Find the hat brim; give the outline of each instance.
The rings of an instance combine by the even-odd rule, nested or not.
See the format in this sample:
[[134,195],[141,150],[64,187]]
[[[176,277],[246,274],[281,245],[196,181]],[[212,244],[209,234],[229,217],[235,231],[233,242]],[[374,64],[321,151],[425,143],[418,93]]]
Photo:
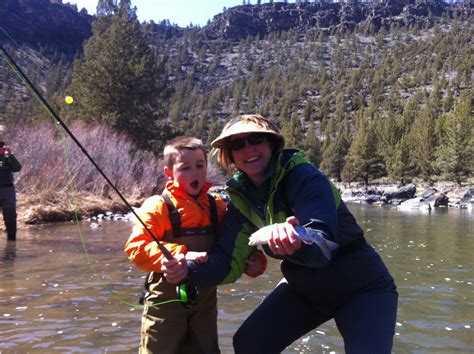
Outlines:
[[257,126],[250,122],[241,121],[233,125],[228,129],[222,132],[221,135],[211,142],[211,146],[214,148],[223,148],[225,144],[226,139],[230,138],[231,136],[243,134],[254,133],[260,133],[271,134],[277,137],[283,141],[283,137],[281,134],[269,129],[262,127]]

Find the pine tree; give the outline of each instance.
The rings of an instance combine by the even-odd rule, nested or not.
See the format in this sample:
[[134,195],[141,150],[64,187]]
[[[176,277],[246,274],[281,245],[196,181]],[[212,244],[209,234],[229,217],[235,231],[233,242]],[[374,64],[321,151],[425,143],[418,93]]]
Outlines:
[[320,142],[316,133],[316,127],[313,121],[309,126],[307,132],[305,143],[305,149],[306,155],[309,159],[315,166],[319,166],[321,162],[322,158],[322,147]]
[[350,131],[347,123],[340,130],[336,137],[332,139],[326,138],[325,147],[323,150],[323,158],[321,164],[321,169],[329,176],[335,178],[339,183],[342,179],[342,173],[344,166],[346,162],[346,156],[350,146]]
[[126,1],[122,1],[118,9],[118,14],[103,16],[99,16],[93,24],[93,36],[84,44],[84,57],[74,62],[73,79],[69,91],[75,98],[74,116],[80,119],[104,122],[117,129],[126,132],[131,135],[139,146],[145,148],[155,148],[159,149],[170,136],[171,132],[163,118],[166,113],[166,101],[170,93],[165,70],[165,59],[159,60],[150,48],[147,36],[141,29],[134,10],[130,8]]
[[311,98],[308,98],[306,102],[305,108],[304,111],[304,117],[305,121],[310,121],[312,118],[314,102],[313,101]]
[[410,146],[411,144],[410,158],[414,163],[416,168],[416,172],[425,182],[431,182],[432,178],[433,168],[432,164],[434,159],[435,137],[434,130],[434,118],[429,108],[424,104],[420,111],[416,115],[415,120],[412,125],[410,133]]
[[400,181],[403,185],[411,166],[408,157],[408,148],[406,136],[406,130],[409,128],[404,126],[404,121],[403,117],[397,114],[392,114],[384,120],[378,120],[373,123],[378,142],[378,150],[381,156],[383,156],[383,161],[389,178]]
[[387,164],[387,169],[390,177],[394,180],[400,181],[402,185],[413,175],[413,164],[410,160],[410,154],[408,140],[407,135],[403,135],[400,139],[396,144],[394,148],[394,152],[388,165]]
[[434,165],[439,172],[438,179],[456,181],[459,185],[473,175],[474,169],[474,122],[471,109],[471,99],[466,93],[459,101],[451,112],[447,116],[445,123],[444,135],[441,140],[441,144],[438,147],[435,154],[436,159]]
[[304,134],[301,122],[296,113],[293,113],[290,120],[283,121],[282,126],[282,134],[285,139],[285,146],[292,148],[303,148]]
[[363,112],[357,117],[356,126],[356,132],[348,153],[343,171],[343,177],[345,180],[352,181],[362,179],[367,187],[369,180],[383,176],[382,160],[377,150],[377,140],[376,136],[373,132],[373,124]]

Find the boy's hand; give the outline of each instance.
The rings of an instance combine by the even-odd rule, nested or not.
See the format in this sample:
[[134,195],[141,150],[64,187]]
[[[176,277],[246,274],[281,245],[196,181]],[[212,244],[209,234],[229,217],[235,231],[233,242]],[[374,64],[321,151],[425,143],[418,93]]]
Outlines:
[[246,274],[251,277],[257,277],[265,272],[267,264],[267,260],[264,254],[259,250],[258,250],[248,257],[246,261],[246,265],[245,274]]
[[207,252],[198,252],[188,251],[186,254],[186,260],[192,261],[198,264],[205,263],[206,263],[208,259],[208,256]]
[[178,284],[187,277],[188,273],[188,268],[185,256],[180,254],[174,258],[170,260],[167,259],[163,260],[161,269],[167,281],[172,284]]

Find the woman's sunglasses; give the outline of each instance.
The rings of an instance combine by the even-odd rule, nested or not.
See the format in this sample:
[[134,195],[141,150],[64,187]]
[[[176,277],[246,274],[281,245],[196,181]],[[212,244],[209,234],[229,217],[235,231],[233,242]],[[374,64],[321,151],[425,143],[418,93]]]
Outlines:
[[233,151],[237,151],[243,149],[246,145],[246,141],[249,145],[253,146],[261,144],[265,139],[266,134],[262,133],[256,133],[258,134],[253,134],[245,138],[228,141],[226,145]]

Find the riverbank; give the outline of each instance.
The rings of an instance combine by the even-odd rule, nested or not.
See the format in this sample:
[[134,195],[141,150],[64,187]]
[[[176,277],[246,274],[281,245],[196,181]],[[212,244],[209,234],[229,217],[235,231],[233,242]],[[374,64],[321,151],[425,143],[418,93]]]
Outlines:
[[[130,209],[118,198],[106,198],[89,193],[82,192],[71,195],[52,194],[31,196],[20,193],[17,193],[17,216],[19,228],[26,228],[40,224],[65,221],[73,220],[77,214],[80,219],[92,218],[102,214],[124,215],[130,213]],[[144,199],[127,198],[127,201],[134,207],[140,206]],[[4,231],[4,225],[1,221],[0,228]]]

